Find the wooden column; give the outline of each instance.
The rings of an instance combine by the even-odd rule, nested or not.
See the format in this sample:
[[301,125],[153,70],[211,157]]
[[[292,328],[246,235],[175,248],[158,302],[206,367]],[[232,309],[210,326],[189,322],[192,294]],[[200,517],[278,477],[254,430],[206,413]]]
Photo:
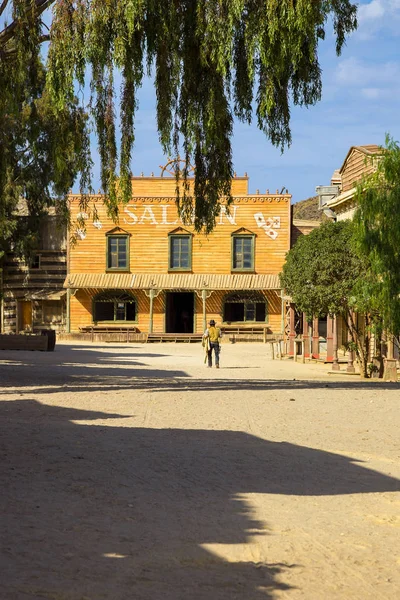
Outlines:
[[340,366],[338,360],[338,346],[337,325],[337,317],[338,316],[334,315],[333,320],[333,359],[332,370],[336,371],[340,371]]
[[[351,349],[349,349],[348,358],[348,362],[346,370],[349,373],[355,373],[354,360],[354,351]],[[349,315],[348,324],[349,329],[348,334],[348,342],[352,342],[352,337],[350,332],[351,322],[352,317],[350,316]],[[354,314],[353,317],[354,319]]]
[[312,358],[319,359],[319,321],[318,317],[314,317],[312,321]]
[[304,351],[303,351],[305,359],[306,358],[310,358],[310,354],[311,350],[310,345],[309,330],[308,332],[309,327],[307,318],[306,313],[303,313],[303,345]]
[[295,340],[296,336],[295,327],[295,312],[294,305],[290,303],[289,314],[289,322],[290,326],[289,339],[289,356],[294,356],[295,354]]
[[149,311],[149,333],[153,333],[153,306],[154,304],[155,290],[150,288],[149,293],[150,306]]
[[204,289],[202,291],[202,297],[203,317],[203,332],[205,332],[207,328],[207,320],[206,307],[207,291],[208,290]]
[[333,362],[333,358],[334,334],[333,330],[334,328],[334,319],[331,315],[327,315],[327,352],[326,361],[329,362]]
[[66,302],[66,333],[70,333],[71,331],[71,326],[70,309],[71,293],[71,289],[67,287]]

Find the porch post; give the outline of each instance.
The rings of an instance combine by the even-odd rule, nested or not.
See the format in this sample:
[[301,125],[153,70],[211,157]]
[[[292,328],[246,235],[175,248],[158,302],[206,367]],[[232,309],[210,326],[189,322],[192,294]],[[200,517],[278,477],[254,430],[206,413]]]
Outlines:
[[67,290],[66,299],[66,333],[70,333],[71,331],[70,307],[71,294],[71,290],[68,286]]
[[318,317],[314,317],[312,321],[312,358],[319,359],[319,321]]
[[340,371],[340,366],[338,360],[338,348],[337,327],[337,317],[335,314],[333,317],[333,359],[332,370],[336,371]]
[[[350,347],[348,355],[347,373],[355,373],[354,360],[354,352]],[[352,343],[352,337],[350,332],[351,322],[352,317],[354,317],[354,314],[348,316],[348,342]]]
[[283,337],[285,333],[285,303],[283,290],[281,290],[281,333]]
[[310,355],[310,342],[308,332],[308,322],[307,318],[306,313],[303,313],[303,339],[304,357],[309,359]]
[[295,312],[294,305],[290,303],[289,314],[289,322],[290,326],[289,339],[289,356],[294,356],[295,354],[295,340],[296,336],[295,325]]
[[153,306],[155,294],[155,291],[152,287],[149,291],[150,308],[149,309],[149,333],[153,333]]
[[334,319],[331,315],[327,315],[327,350],[326,361],[329,362],[333,362],[334,356],[333,357],[334,347]]
[[207,320],[206,307],[207,291],[208,290],[204,289],[202,291],[202,298],[203,318],[203,332],[205,332],[207,328]]

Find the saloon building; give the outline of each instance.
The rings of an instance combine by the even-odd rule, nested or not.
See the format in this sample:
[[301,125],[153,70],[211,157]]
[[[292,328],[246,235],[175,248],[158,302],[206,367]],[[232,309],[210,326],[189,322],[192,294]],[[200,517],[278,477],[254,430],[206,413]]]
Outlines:
[[[64,286],[67,291],[67,331],[72,333],[98,327],[130,327],[141,333],[201,333],[209,319],[213,318],[222,326],[265,330],[270,333],[282,332],[282,304],[280,291],[279,274],[290,246],[290,194],[248,194],[248,177],[234,177],[232,184],[233,203],[228,213],[223,203],[214,230],[210,235],[195,232],[193,228],[179,221],[175,202],[175,177],[164,176],[164,169],[160,177],[132,177],[133,196],[129,204],[120,207],[119,222],[115,223],[108,216],[101,195],[91,197],[87,211],[82,213],[79,208],[79,196],[70,195],[71,210],[77,242],[68,246],[68,273]],[[95,221],[92,216],[94,204],[97,212]],[[79,219],[85,221],[85,228],[78,225]]]

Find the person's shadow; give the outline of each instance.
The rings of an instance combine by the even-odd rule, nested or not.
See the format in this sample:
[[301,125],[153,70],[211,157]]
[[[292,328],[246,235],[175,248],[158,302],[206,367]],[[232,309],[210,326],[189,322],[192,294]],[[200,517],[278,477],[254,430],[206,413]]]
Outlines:
[[[48,406],[32,400],[0,403],[2,431],[0,471],[1,498],[3,517],[0,534],[2,542],[2,590],[6,599],[56,598],[72,600],[84,599],[213,600],[272,600],[276,591],[290,588],[285,582],[285,571],[297,566],[247,562],[227,562],[204,547],[208,544],[247,544],[261,533],[265,536],[268,525],[257,520],[242,494],[327,495],[378,492],[400,490],[399,481],[369,469],[347,457],[291,444],[266,441],[243,432],[202,430],[127,428],[124,416]],[[86,423],[101,418],[99,425]]]

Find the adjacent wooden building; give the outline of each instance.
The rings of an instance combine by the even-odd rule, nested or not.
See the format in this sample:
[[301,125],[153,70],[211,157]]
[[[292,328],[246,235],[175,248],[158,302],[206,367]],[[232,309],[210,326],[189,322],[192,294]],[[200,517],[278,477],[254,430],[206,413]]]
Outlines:
[[[279,274],[290,246],[290,210],[291,196],[287,194],[248,194],[248,177],[235,177],[232,181],[233,203],[228,211],[223,203],[213,232],[208,235],[195,232],[192,226],[182,223],[178,216],[175,201],[175,177],[142,177],[132,178],[133,196],[128,205],[121,206],[118,224],[108,217],[101,195],[91,196],[86,213],[79,210],[79,197],[71,195],[70,204],[77,242],[68,246],[68,272],[64,286],[67,291],[67,332],[80,332],[92,327],[133,327],[137,332],[202,333],[209,318],[214,318],[220,325],[247,328],[263,327],[269,332],[282,332],[282,305],[280,291]],[[93,221],[93,206],[98,213]]]
[[[6,333],[39,332],[43,329],[52,329],[56,331],[65,331],[66,319],[66,291],[63,287],[67,272],[66,228],[60,228],[55,214],[44,215],[40,228],[38,249],[28,263],[13,252],[6,253],[2,262],[1,282],[0,289],[1,294],[0,309],[0,331]],[[20,211],[20,219],[25,218],[23,202]]]

